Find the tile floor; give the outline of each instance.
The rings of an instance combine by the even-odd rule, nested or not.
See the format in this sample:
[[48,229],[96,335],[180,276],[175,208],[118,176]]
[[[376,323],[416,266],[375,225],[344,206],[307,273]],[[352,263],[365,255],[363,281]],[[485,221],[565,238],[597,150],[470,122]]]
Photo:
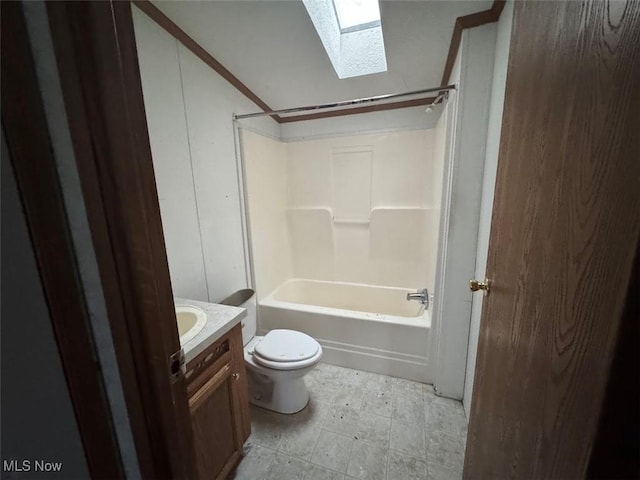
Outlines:
[[322,363],[306,377],[311,397],[310,403],[303,411],[293,415],[281,415],[251,406],[252,434],[245,445],[245,456],[232,477],[237,480],[387,480],[460,479],[466,436],[466,422],[461,403],[436,396],[430,386],[397,378],[344,368]]

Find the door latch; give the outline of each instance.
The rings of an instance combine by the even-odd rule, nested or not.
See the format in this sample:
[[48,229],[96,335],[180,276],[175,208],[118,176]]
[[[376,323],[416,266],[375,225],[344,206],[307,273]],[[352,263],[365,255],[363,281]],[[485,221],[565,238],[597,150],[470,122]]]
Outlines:
[[475,279],[469,280],[469,287],[472,292],[477,292],[475,291],[483,290],[484,296],[488,296],[490,292],[491,286],[491,282],[488,278],[483,281],[479,281]]
[[172,383],[178,381],[186,372],[186,367],[184,351],[181,347],[181,349],[171,355],[169,359],[170,378]]

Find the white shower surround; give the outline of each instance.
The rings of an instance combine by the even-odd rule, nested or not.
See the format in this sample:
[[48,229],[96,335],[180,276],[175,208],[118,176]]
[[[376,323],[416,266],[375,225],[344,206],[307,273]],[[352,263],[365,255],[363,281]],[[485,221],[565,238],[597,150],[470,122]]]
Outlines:
[[260,333],[264,334],[274,328],[286,328],[303,332],[313,337],[323,346],[324,361],[342,366],[424,382],[429,382],[427,364],[431,319],[430,313],[419,302],[406,302],[407,288],[384,287],[342,282],[331,282],[302,279],[289,279],[259,303]]
[[263,298],[289,278],[295,278],[417,288],[434,289],[443,160],[439,138],[432,129],[344,137],[289,143],[282,142],[242,129],[242,155],[255,285],[259,298]]
[[[438,137],[432,129],[340,137],[292,143],[279,142],[242,129],[242,144],[252,261],[259,306],[259,330],[263,333],[275,328],[288,328],[304,332],[318,339],[326,353],[325,358],[329,363],[426,382],[430,381],[428,364],[431,324],[429,311],[420,310],[420,304],[406,301],[406,293],[423,287],[434,288],[443,159]],[[347,185],[335,186],[340,178],[347,179]]]

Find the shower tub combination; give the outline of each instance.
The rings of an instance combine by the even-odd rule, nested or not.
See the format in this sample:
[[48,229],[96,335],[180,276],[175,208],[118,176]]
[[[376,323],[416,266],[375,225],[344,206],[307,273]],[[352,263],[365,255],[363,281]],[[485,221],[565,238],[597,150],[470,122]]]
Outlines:
[[326,362],[338,365],[423,382],[427,381],[427,357],[431,322],[430,311],[417,301],[407,301],[406,295],[411,289],[300,279],[289,279],[258,303],[261,334],[277,328],[283,328],[301,331],[315,338],[322,345]]

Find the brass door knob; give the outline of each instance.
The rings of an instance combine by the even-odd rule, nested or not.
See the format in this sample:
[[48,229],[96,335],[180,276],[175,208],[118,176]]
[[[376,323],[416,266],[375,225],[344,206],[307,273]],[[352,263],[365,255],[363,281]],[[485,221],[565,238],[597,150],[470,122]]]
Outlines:
[[483,291],[485,296],[489,295],[490,289],[490,280],[488,279],[483,280],[485,281],[480,281],[473,279],[469,281],[469,287],[472,292],[475,292],[481,290]]

